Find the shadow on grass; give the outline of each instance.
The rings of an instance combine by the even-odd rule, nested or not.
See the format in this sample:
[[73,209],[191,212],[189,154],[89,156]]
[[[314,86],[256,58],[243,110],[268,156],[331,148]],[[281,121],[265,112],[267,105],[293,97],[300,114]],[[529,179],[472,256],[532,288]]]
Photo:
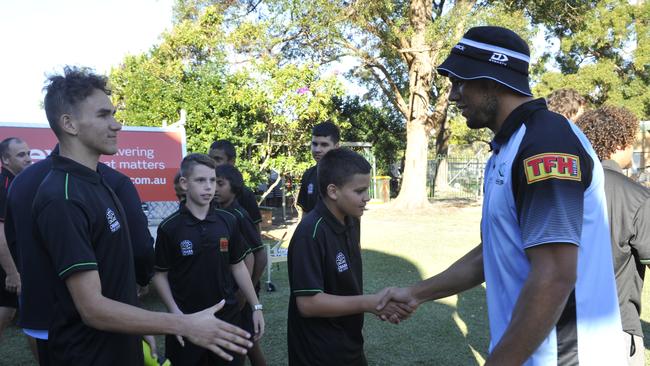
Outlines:
[[[374,316],[367,314],[364,329],[366,354],[370,365],[475,365],[479,364],[471,349],[470,345],[485,357],[488,336],[487,319],[485,312],[485,296],[483,286],[461,295],[457,308],[441,302],[431,302],[421,305],[412,318],[396,326],[376,320]],[[402,258],[371,250],[363,250],[365,293],[377,292],[386,286],[407,286],[422,279],[420,272],[412,263]],[[454,317],[459,316],[467,327],[467,337]]]

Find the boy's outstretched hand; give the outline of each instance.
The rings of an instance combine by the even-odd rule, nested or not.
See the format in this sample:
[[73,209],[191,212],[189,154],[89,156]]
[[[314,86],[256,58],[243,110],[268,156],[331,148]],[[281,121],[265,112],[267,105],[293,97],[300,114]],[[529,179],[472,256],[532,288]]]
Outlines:
[[393,299],[391,293],[389,292],[395,288],[386,288],[376,294],[377,298],[377,305],[375,309],[375,313],[378,317],[380,319],[384,321],[388,321],[394,324],[398,324],[402,321],[407,319],[414,312],[417,307],[417,302],[415,306],[407,301],[402,301],[398,298]]
[[224,351],[226,350],[242,354],[247,354],[247,348],[252,347],[253,343],[247,339],[251,337],[247,332],[235,326],[221,320],[215,317],[215,313],[221,309],[226,302],[223,300],[215,305],[202,311],[188,315],[188,320],[185,324],[186,328],[183,335],[195,344],[210,350],[222,358],[229,361],[234,358]]

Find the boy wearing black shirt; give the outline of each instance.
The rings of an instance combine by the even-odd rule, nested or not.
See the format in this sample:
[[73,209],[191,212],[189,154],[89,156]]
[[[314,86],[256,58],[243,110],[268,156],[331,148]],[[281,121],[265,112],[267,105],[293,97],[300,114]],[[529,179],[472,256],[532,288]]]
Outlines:
[[[362,267],[360,241],[360,218],[369,199],[368,192],[371,168],[368,162],[358,154],[346,149],[335,149],[328,152],[320,161],[318,167],[318,180],[321,199],[313,210],[304,217],[298,226],[290,242],[288,256],[289,279],[291,290],[288,319],[288,349],[290,366],[306,365],[313,366],[339,365],[358,366],[368,365],[363,350],[362,330],[365,312],[371,312],[386,317],[386,314],[378,314],[375,309],[385,290],[375,295],[363,295]],[[405,318],[413,309],[392,303],[389,313]]]
[[[176,314],[191,313],[221,299],[226,299],[226,305],[216,316],[233,324],[240,325],[240,315],[235,296],[235,284],[239,287],[249,303],[257,308],[253,315],[253,328],[258,339],[264,333],[264,321],[259,303],[252,284],[249,273],[243,261],[249,251],[242,239],[236,218],[226,211],[213,209],[210,204],[214,196],[216,181],[214,161],[208,155],[198,154],[190,154],[184,158],[181,164],[181,177],[179,181],[187,197],[179,210],[160,224],[156,241],[156,273],[154,277],[154,284],[169,311]],[[184,340],[167,335],[166,340],[167,357],[175,366],[224,365],[228,364],[207,350],[188,342],[183,346]],[[243,359],[237,358],[231,364],[239,365]]]
[[135,277],[131,245],[126,218],[122,205],[96,169],[100,154],[111,155],[117,153],[117,135],[122,126],[114,118],[115,109],[109,99],[106,78],[94,74],[87,69],[66,67],[63,74],[50,77],[44,104],[49,123],[59,142],[60,155],[52,157],[52,170],[39,187],[33,205],[34,230],[36,239],[48,253],[54,269],[55,304],[48,345],[52,365],[143,365],[142,341],[134,334],[180,334],[209,349],[226,359],[233,359],[224,349],[245,353],[250,344],[245,338],[250,335],[240,329],[215,318],[213,314],[222,307],[221,303],[191,315],[180,315],[147,311],[134,306],[136,302]]
[[[253,259],[253,255],[258,256],[260,252],[266,257],[261,237],[253,221],[245,209],[241,207],[236,198],[241,191],[244,184],[243,177],[237,168],[229,164],[225,164],[217,167],[215,171],[217,177],[215,197],[215,201],[218,207],[229,212],[234,215],[238,221],[241,233],[244,241],[252,254],[246,257]],[[265,268],[266,262],[262,263],[251,261],[251,265],[249,269],[252,281],[255,286],[256,292],[259,298],[259,282]],[[252,365],[257,366],[266,365],[265,359],[258,342],[256,342],[248,354]],[[253,333],[252,309],[243,302],[241,311],[242,319],[242,328]]]
[[328,121],[315,125],[312,130],[312,137],[310,147],[312,156],[316,164],[308,169],[304,172],[300,182],[300,187],[297,200],[297,205],[301,207],[304,215],[313,210],[320,198],[320,194],[318,186],[317,175],[317,165],[321,158],[329,151],[339,147],[340,131],[338,127],[333,123]]

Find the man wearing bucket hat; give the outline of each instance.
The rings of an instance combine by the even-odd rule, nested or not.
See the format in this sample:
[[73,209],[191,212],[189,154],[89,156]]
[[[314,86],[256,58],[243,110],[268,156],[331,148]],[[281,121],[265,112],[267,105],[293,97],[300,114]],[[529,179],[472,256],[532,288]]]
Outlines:
[[403,301],[415,307],[423,302],[453,295],[485,282],[491,336],[490,353],[485,365],[625,365],[625,357],[609,239],[609,233],[603,184],[603,172],[598,158],[585,136],[564,117],[548,110],[544,99],[533,99],[528,80],[530,53],[526,42],[511,30],[492,26],[470,28],[438,69],[439,73],[450,78],[452,84],[449,99],[461,112],[471,129],[489,128],[496,134],[490,144],[492,153],[485,170],[484,196],[481,226],[482,243],[441,273],[406,288],[392,288],[383,300]]

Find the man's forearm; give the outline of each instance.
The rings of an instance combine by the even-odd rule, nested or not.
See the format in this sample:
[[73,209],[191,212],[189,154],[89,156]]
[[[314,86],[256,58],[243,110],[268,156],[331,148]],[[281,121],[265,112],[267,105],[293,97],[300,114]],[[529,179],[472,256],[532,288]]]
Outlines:
[[446,297],[453,295],[472,288],[484,282],[483,256],[482,251],[482,244],[480,244],[444,271],[426,280],[421,281],[411,287],[412,293],[419,303]]
[[564,309],[568,298],[575,287],[578,248],[574,244],[551,243],[530,248],[525,251],[532,265],[527,279],[523,286],[512,313],[511,320],[505,332],[489,357],[485,365],[521,365],[529,358],[547,336],[560,317]]
[[181,312],[174,300],[168,280],[167,272],[156,272],[153,277],[152,281],[155,288],[159,296],[169,311],[173,313]]
[[569,285],[542,280],[538,280],[529,278],[521,292],[514,310],[511,321],[506,331],[488,359],[492,365],[521,365],[530,357],[548,335],[560,317],[573,287]]
[[235,280],[240,289],[245,297],[247,302],[251,305],[259,304],[259,301],[257,297],[251,280],[250,275],[243,261],[231,266],[232,273]]
[[[18,272],[14,261],[10,251],[8,247],[8,243],[7,243],[4,231],[4,223],[0,222],[0,265],[6,274],[14,274]],[[4,288],[4,284],[0,284],[3,286]]]
[[260,280],[268,263],[267,253],[265,248],[255,251],[254,254],[254,264],[252,276],[252,281],[255,286]]

